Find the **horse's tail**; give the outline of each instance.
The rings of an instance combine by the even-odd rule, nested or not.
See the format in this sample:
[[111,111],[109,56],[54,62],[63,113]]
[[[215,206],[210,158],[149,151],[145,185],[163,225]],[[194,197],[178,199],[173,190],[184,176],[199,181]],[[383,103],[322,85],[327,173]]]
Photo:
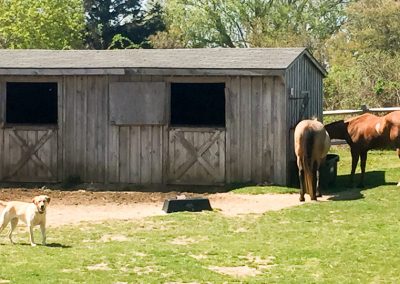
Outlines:
[[314,160],[313,154],[313,150],[315,142],[316,134],[314,130],[309,128],[305,130],[303,138],[303,145],[302,145],[304,150],[303,161],[302,160],[304,172],[304,184],[306,193],[308,193],[311,198],[311,199],[315,199],[315,191],[313,190],[314,186],[313,162]]

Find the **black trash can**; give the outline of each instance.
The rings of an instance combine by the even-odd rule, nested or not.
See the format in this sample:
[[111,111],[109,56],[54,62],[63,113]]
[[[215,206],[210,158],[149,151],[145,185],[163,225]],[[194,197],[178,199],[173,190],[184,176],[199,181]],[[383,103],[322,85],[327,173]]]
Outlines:
[[[339,156],[335,154],[328,154],[324,163],[321,165],[320,170],[320,184],[322,188],[326,188],[331,185],[334,185],[336,181],[337,173],[337,164],[339,161]],[[298,174],[298,170],[297,163],[293,161],[290,165],[290,185],[298,188],[300,187]]]
[[326,158],[325,163],[321,165],[320,172],[320,183],[322,188],[325,188],[331,185],[334,185],[336,181],[337,173],[337,164],[339,160],[339,156],[335,154],[328,154]]

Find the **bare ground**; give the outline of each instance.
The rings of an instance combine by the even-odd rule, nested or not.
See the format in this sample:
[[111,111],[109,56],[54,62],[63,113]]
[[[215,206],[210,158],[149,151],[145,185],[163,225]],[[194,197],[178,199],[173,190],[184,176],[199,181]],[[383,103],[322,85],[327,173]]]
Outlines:
[[[113,219],[126,220],[167,214],[162,210],[163,202],[167,199],[172,199],[178,196],[181,198],[204,197],[209,199],[213,209],[219,210],[223,214],[229,216],[234,216],[246,214],[262,214],[268,211],[279,210],[288,207],[301,205],[298,194],[273,194],[251,195],[228,193],[209,193],[199,194],[195,193],[167,192],[107,191],[75,190],[71,191],[63,190],[51,190],[44,188],[38,189],[16,188],[4,188],[0,190],[0,199],[5,201],[16,200],[30,202],[32,198],[37,195],[45,194],[51,197],[51,201],[48,210],[47,218],[48,226],[58,226],[70,224],[76,224],[82,221],[100,221]],[[324,196],[320,201],[326,201],[330,196]]]

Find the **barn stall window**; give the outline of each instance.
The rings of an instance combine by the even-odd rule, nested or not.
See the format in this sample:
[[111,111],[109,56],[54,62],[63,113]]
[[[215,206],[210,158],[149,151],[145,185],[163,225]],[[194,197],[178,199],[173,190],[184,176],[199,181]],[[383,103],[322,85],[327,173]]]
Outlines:
[[6,123],[11,124],[36,125],[46,125],[57,124],[58,118],[58,92],[57,83],[53,82],[6,82]]
[[158,125],[166,123],[166,83],[162,82],[117,82],[113,83],[110,83],[109,90],[110,114],[110,120],[113,125]]
[[171,126],[223,127],[225,127],[225,83],[171,83]]

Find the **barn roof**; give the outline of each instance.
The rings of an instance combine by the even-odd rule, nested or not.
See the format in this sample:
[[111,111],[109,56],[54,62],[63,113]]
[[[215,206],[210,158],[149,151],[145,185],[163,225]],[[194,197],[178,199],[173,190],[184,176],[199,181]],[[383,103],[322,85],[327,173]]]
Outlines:
[[196,75],[202,73],[206,75],[260,75],[281,73],[285,70],[301,55],[307,56],[324,75],[325,71],[305,48],[251,48],[243,49],[221,48],[205,48],[203,49],[139,49],[117,50],[14,50],[0,49],[0,74],[45,75],[72,74],[151,74],[168,75],[173,69],[175,73],[169,75],[191,74]]

